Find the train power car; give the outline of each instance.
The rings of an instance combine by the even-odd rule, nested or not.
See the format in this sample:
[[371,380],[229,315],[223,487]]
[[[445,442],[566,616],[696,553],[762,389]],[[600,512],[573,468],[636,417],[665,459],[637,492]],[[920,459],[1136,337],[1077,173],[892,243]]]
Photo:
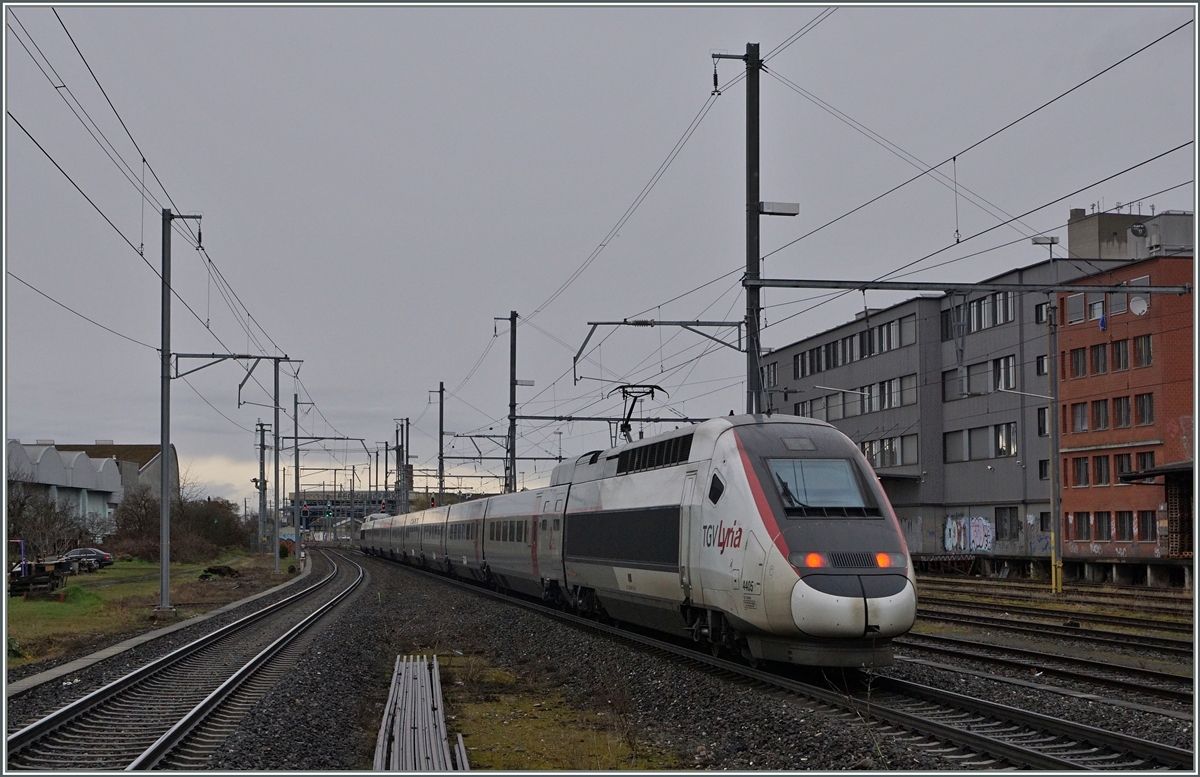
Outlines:
[[718,418],[604,451],[594,451],[555,467],[548,487],[399,516],[372,516],[361,528],[361,550],[543,598],[582,612],[689,637],[716,652],[731,651],[747,658],[819,666],[880,666],[892,662],[891,639],[910,630],[916,615],[916,595],[912,564],[896,517],[872,470],[855,445],[831,425],[806,417],[756,415]]

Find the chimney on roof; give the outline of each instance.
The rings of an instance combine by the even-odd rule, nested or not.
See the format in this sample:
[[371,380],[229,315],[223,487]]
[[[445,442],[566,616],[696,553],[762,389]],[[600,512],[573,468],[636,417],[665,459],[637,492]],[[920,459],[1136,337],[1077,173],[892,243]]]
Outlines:
[[103,439],[98,439],[94,441],[96,445],[113,445],[114,441],[110,439],[105,440]]
[[1069,215],[1069,222],[1072,222],[1086,218],[1087,214],[1085,209],[1071,209]]

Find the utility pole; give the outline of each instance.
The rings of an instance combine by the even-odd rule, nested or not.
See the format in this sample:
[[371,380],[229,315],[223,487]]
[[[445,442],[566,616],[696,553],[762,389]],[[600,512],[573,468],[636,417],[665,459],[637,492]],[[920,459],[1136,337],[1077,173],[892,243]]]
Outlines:
[[265,532],[267,483],[265,477],[265,431],[266,425],[260,421],[256,423],[259,436],[260,469],[259,478],[254,482],[259,493],[259,529],[260,547]]
[[301,557],[301,530],[300,525],[301,521],[300,502],[300,466],[298,424],[298,394],[294,392],[293,413],[294,442],[295,488],[293,503],[293,527],[295,538],[295,557],[299,564]]
[[280,411],[279,396],[279,360],[274,360],[274,391],[273,400],[274,422],[273,426],[274,448],[274,497],[273,514],[274,536],[273,542],[274,550],[274,573],[280,573],[280,542],[281,532],[280,487],[280,436],[279,415]]
[[[759,44],[746,43],[746,55],[712,54],[713,58],[743,59],[746,66],[746,269],[744,281],[757,281],[760,276],[759,220],[760,208],[759,177],[759,76],[762,64],[759,54]],[[746,299],[747,414],[754,414],[762,411],[762,384],[759,366],[761,344],[759,328],[760,312],[760,289],[756,286],[745,285]]]
[[392,418],[396,423],[396,492],[400,499],[400,505],[396,505],[397,514],[408,513],[408,502],[404,500],[404,475],[408,474],[408,463],[404,458],[404,447],[400,443],[400,418]]
[[759,218],[761,214],[771,215],[794,216],[800,211],[797,203],[763,203],[760,198],[759,91],[760,73],[763,63],[759,55],[759,43],[746,43],[746,55],[712,54],[714,59],[742,59],[746,67],[746,270],[743,281],[746,294],[747,414],[761,413],[764,408],[760,356],[761,352],[760,329],[761,306],[760,265]]
[[408,476],[408,458],[411,454],[411,433],[409,420],[406,416],[404,420],[404,435],[402,448],[403,474],[403,489],[402,497],[404,514],[409,513],[410,499],[410,492],[412,488],[412,484],[411,480]]
[[507,447],[507,460],[506,467],[508,476],[506,486],[509,493],[516,492],[516,399],[517,377],[516,357],[517,335],[517,311],[510,311],[510,387],[509,420]]
[[[746,67],[746,207],[747,225],[746,248],[746,280],[758,279],[760,275],[759,222],[759,75],[762,63],[759,57],[759,45],[747,43],[745,59]],[[759,366],[761,345],[759,328],[760,314],[760,289],[748,287],[746,291],[747,373],[747,414],[762,412],[762,378]]]
[[176,215],[164,207],[162,212],[161,329],[160,436],[160,603],[154,615],[174,615],[174,609],[170,604],[169,584],[170,580],[170,514],[171,496],[170,389],[171,279],[171,227],[173,219],[201,219],[200,215]]
[[444,382],[439,381],[439,434],[438,439],[439,445],[438,464],[438,507],[443,506],[445,502],[444,491],[444,450],[443,446],[444,438]]

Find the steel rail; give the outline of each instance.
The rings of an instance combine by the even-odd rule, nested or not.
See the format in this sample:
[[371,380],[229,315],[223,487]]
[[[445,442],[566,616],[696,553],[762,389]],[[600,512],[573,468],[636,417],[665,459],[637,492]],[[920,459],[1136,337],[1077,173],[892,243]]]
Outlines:
[[[932,596],[926,594],[922,596],[922,603],[927,604],[934,602],[942,606],[966,608],[1001,612],[1045,618],[1066,618],[1075,621],[1117,625],[1133,628],[1138,628],[1175,633],[1193,633],[1194,629],[1192,622],[1187,620],[1167,621],[1160,619],[1113,615],[1085,611],[1077,609],[1034,607],[1019,604],[982,602],[971,600]],[[1182,617],[1191,615],[1191,611],[1171,610],[1162,614]],[[1157,611],[1161,608],[1142,608],[1142,611]]]
[[[604,633],[678,657],[844,709],[848,706],[856,712],[862,712],[856,703],[868,708],[874,718],[1028,768],[1051,770],[1090,769],[1085,759],[1068,759],[975,731],[967,730],[865,699],[803,683],[657,639],[549,608],[543,604],[530,602],[406,565],[397,565],[416,573],[422,573],[437,580],[598,632]],[[889,678],[874,677],[874,687],[887,684],[903,695],[911,696],[919,691],[927,699],[940,698],[942,703],[981,714],[993,715],[1060,736],[1076,738],[1139,757],[1153,759],[1172,768],[1192,769],[1194,757],[1189,751],[1047,716]]]
[[1196,767],[1194,753],[1183,749],[1049,716],[894,678],[877,678],[886,687],[905,694],[921,696],[940,703],[949,704],[983,714],[1006,718],[1030,726],[1057,732],[1091,743],[1104,745],[1118,751],[1132,753],[1140,757],[1152,759],[1171,768],[1192,770]]
[[[1079,658],[1075,658],[1026,649],[969,642],[962,639],[921,634],[913,634],[908,637],[894,639],[894,644],[921,650],[1025,670],[1038,669],[1044,673],[1110,687],[1122,689],[1188,703],[1193,701],[1193,677]],[[1056,661],[1083,666],[1093,670],[1118,673],[1123,672],[1161,682],[1189,685],[1187,689],[1149,685],[1131,680],[1103,676],[1047,665],[1045,661]],[[968,645],[979,650],[992,650],[1024,657],[1020,660],[988,655],[972,650],[964,650],[961,645]],[[914,642],[913,638],[945,643],[951,646],[925,645]]]
[[1062,637],[1077,641],[1083,641],[1116,646],[1146,648],[1177,655],[1191,656],[1195,653],[1192,641],[1163,637],[1151,637],[1112,631],[1036,623],[1028,621],[1016,622],[1005,619],[967,613],[956,613],[918,607],[918,621],[938,621],[977,625],[1025,634]]
[[[354,561],[345,559],[358,568],[358,576],[348,587],[302,620],[274,641],[241,667],[175,724],[154,743],[124,769],[129,770],[154,769],[178,745],[199,726],[227,699],[287,645],[307,630],[318,620],[339,604],[355,590],[365,577],[365,569]],[[334,562],[334,570],[329,578],[336,576],[339,566]]]
[[6,739],[7,758],[11,758],[19,750],[77,718],[99,704],[222,639],[246,628],[303,598],[308,597],[332,581],[335,572],[315,584],[262,609],[229,624],[171,652],[90,693],[10,735]]

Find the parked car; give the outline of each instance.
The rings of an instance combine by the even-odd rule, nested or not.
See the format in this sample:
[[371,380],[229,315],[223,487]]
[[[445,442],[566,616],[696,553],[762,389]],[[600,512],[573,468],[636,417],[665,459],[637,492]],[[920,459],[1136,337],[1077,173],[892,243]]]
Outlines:
[[114,560],[111,554],[95,548],[82,548],[69,551],[62,557],[71,560],[80,560],[89,559],[95,562],[100,568],[113,564]]

